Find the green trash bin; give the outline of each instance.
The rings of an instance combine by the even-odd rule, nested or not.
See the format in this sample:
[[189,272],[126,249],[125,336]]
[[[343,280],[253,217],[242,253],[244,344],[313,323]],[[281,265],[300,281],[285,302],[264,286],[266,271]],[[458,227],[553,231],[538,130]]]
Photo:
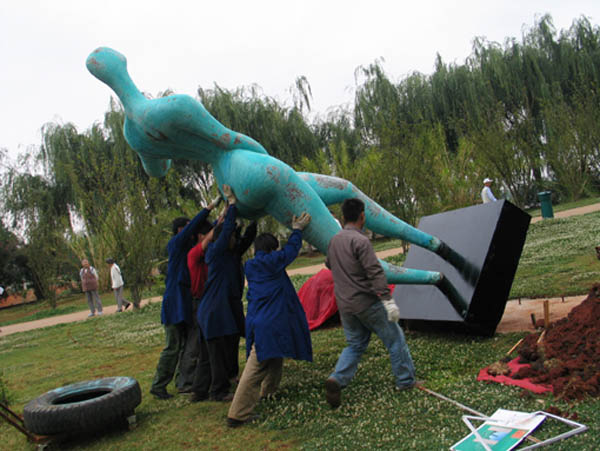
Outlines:
[[541,210],[542,218],[554,218],[551,197],[551,191],[544,191],[538,193],[538,197],[540,201]]

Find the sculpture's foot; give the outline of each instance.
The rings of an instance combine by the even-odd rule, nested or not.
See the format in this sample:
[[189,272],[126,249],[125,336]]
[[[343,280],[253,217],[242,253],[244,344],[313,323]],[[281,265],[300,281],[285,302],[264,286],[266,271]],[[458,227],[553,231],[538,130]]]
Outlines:
[[455,251],[443,241],[440,241],[440,244],[435,253],[455,267],[463,278],[472,285],[475,285],[479,276],[480,272],[479,268],[472,264],[461,255]]
[[436,285],[440,291],[444,294],[454,309],[463,319],[467,319],[468,309],[468,303],[459,292],[453,285],[450,280],[442,275],[441,279]]

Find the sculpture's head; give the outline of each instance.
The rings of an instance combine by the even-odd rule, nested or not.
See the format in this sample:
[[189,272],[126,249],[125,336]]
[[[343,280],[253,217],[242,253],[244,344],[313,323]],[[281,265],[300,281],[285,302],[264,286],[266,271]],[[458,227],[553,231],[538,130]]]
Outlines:
[[114,89],[119,84],[118,82],[127,72],[127,61],[125,56],[118,52],[108,47],[99,47],[92,52],[88,57],[86,61],[86,65],[89,71],[96,77]]

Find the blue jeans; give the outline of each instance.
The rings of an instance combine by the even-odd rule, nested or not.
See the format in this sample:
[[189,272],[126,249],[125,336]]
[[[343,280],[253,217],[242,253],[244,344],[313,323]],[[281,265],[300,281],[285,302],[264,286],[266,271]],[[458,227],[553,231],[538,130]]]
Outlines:
[[372,332],[376,333],[388,350],[390,357],[392,371],[396,379],[397,387],[409,386],[415,383],[415,371],[413,362],[402,330],[397,323],[388,321],[386,310],[381,302],[376,302],[371,306],[359,314],[339,313],[348,345],[342,352],[338,360],[334,372],[329,376],[336,380],[342,387],[347,386],[355,374],[360,360],[369,343]]

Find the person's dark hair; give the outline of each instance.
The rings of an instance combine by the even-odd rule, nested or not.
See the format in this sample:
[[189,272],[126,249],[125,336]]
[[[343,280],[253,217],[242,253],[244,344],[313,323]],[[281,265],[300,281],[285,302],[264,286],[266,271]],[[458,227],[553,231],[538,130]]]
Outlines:
[[205,220],[197,227],[196,234],[201,233],[199,234],[206,235],[213,227],[211,223]]
[[267,253],[277,250],[279,247],[279,243],[276,237],[270,233],[263,233],[255,238],[254,245],[255,253],[259,251],[263,251]]
[[344,222],[355,222],[359,220],[360,214],[365,210],[365,205],[363,201],[359,199],[354,198],[350,199],[346,199],[343,203],[342,206],[342,213],[344,218]]
[[107,264],[111,264],[115,263],[115,259],[111,257],[109,258],[107,258],[106,261]]
[[173,220],[172,225],[172,229],[173,235],[177,234],[180,227],[185,227],[190,221],[190,219],[186,217],[178,217]]

